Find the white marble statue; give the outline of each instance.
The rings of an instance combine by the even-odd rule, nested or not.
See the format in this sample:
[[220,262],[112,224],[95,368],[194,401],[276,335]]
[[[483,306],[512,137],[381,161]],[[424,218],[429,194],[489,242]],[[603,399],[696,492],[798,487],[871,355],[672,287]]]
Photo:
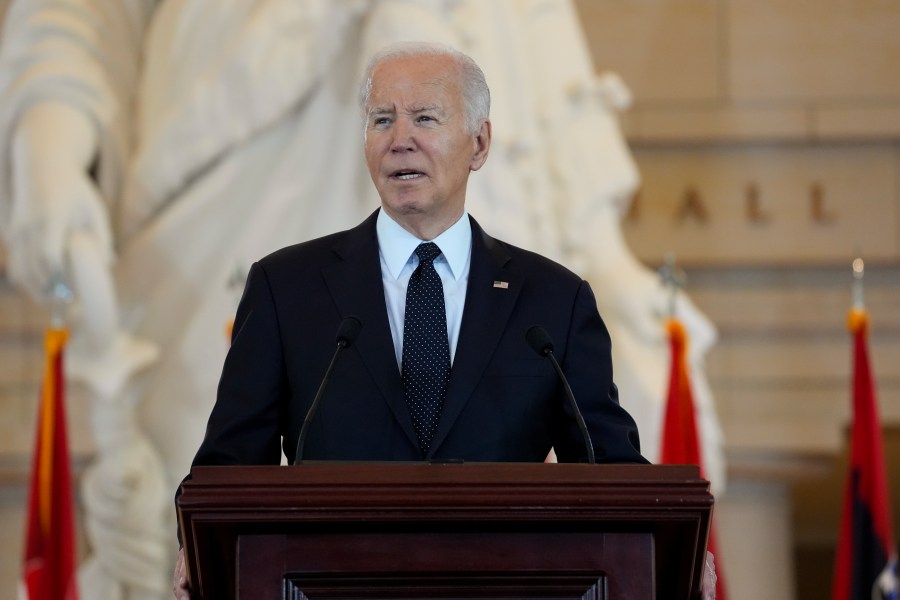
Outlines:
[[92,428],[98,456],[84,473],[81,494],[84,507],[84,526],[94,551],[79,569],[79,587],[82,597],[104,600],[155,600],[165,597],[169,591],[168,563],[171,559],[171,529],[159,525],[166,523],[166,514],[171,511],[172,492],[160,455],[141,430],[136,418],[134,390],[129,388],[113,397],[95,396],[91,412]]
[[[156,587],[137,588],[129,573],[168,572],[174,551],[171,497],[201,439],[227,346],[224,328],[235,307],[232,275],[275,248],[355,225],[379,204],[362,159],[362,121],[355,92],[367,57],[384,44],[406,38],[446,42],[470,54],[483,68],[491,85],[494,140],[488,165],[470,180],[468,209],[493,235],[553,257],[589,277],[612,336],[621,400],[638,421],[647,458],[656,458],[669,360],[664,327],[667,297],[655,274],[637,261],[623,240],[619,222],[640,179],[617,122],[617,112],[628,104],[628,89],[614,76],[596,77],[573,6],[567,0],[253,0],[13,0],[7,13],[0,56],[0,235],[7,247],[10,279],[40,299],[55,275],[67,272],[81,305],[79,334],[70,354],[71,369],[95,391],[97,461],[83,484],[93,557],[84,580],[93,586],[83,596],[100,600],[155,597]],[[711,325],[683,295],[676,308],[692,335],[694,380],[707,452],[707,472],[718,489],[723,482],[720,432],[702,368],[702,356],[716,336]],[[164,516],[156,513],[160,487],[166,490]]]

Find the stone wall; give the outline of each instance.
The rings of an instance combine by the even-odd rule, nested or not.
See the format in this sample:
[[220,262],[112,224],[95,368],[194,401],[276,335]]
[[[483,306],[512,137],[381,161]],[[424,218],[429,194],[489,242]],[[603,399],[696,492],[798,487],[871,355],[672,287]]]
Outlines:
[[[851,345],[845,322],[851,299],[851,259],[866,258],[866,301],[872,317],[871,350],[886,435],[895,524],[900,522],[900,379],[896,367],[900,359],[900,153],[900,4],[879,1],[803,0],[669,0],[634,2],[579,0],[579,8],[598,70],[616,70],[634,92],[634,105],[622,120],[642,173],[643,186],[623,226],[634,252],[649,264],[660,264],[666,252],[674,252],[688,273],[690,295],[719,327],[720,340],[708,357],[708,371],[725,434],[731,484],[719,507],[724,564],[732,573],[732,598],[820,598],[828,595],[844,475],[846,434],[850,409]],[[798,565],[785,574],[779,562]]]

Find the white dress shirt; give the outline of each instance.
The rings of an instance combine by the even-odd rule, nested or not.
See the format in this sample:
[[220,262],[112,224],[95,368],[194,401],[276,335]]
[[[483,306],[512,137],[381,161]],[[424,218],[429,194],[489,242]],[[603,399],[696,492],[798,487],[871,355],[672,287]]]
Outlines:
[[413,250],[424,241],[431,241],[437,244],[443,253],[434,260],[434,266],[443,284],[451,365],[454,359],[464,307],[471,259],[471,226],[466,211],[457,222],[433,240],[421,240],[400,226],[382,209],[378,213],[376,230],[379,248],[383,286],[389,321],[398,368],[402,365],[402,351],[406,296],[409,280],[419,261]]

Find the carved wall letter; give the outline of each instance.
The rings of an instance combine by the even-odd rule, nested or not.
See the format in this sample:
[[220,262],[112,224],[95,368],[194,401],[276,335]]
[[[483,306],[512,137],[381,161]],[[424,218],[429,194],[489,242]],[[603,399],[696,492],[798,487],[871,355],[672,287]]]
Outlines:
[[762,212],[759,189],[756,183],[750,182],[745,189],[745,203],[747,219],[753,224],[760,225],[768,223],[771,220],[769,214]]
[[703,202],[700,194],[697,188],[690,184],[685,190],[675,218],[682,223],[692,216],[700,223],[705,223],[708,219],[708,212]]
[[814,222],[820,224],[830,224],[835,220],[835,216],[826,209],[824,201],[824,191],[822,185],[818,182],[814,182],[810,187],[810,203],[811,217]]

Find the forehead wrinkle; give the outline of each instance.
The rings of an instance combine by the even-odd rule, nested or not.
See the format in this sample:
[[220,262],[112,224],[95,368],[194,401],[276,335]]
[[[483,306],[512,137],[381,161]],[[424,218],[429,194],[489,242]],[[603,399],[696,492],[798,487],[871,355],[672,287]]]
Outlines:
[[433,111],[437,112],[442,113],[444,112],[443,108],[437,103],[431,103],[433,104],[421,105],[412,105],[405,109],[405,112],[412,114],[419,114],[425,112]]
[[[408,89],[403,95],[413,95],[409,102],[400,101],[400,110],[406,114],[418,114],[430,110],[436,110],[442,115],[447,115],[447,110],[443,105],[437,102],[429,102],[425,104],[414,98],[417,94],[406,86],[401,86]],[[459,85],[459,78],[455,72],[439,74],[430,79],[419,84],[424,87],[439,88],[443,91],[452,94],[458,91]],[[366,114],[370,116],[379,115],[395,115],[398,111],[398,102],[385,98],[381,99],[388,101],[383,104],[376,104],[370,108]],[[378,95],[378,79],[373,76],[373,83],[370,97]]]

